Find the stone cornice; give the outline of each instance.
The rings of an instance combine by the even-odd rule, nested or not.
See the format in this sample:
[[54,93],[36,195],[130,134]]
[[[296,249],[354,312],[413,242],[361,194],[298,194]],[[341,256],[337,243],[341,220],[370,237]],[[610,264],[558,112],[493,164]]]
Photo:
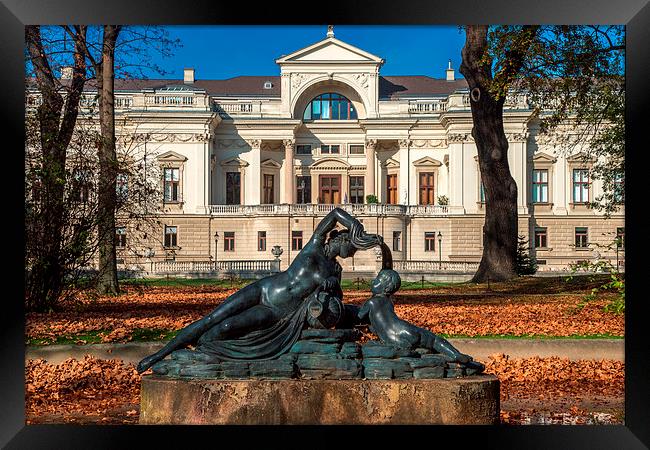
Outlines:
[[117,142],[121,144],[152,142],[161,143],[161,142],[172,143],[188,143],[209,142],[212,137],[209,133],[133,133],[129,134],[117,135]]

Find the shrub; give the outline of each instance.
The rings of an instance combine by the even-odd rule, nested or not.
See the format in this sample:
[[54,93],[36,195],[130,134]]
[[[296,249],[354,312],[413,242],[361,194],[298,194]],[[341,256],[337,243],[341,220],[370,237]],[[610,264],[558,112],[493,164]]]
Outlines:
[[537,263],[535,258],[531,258],[529,254],[528,240],[522,235],[518,235],[517,257],[517,261],[516,270],[518,275],[531,275],[537,272]]
[[378,199],[377,196],[373,194],[370,194],[366,196],[366,202],[369,204],[376,204],[378,203]]
[[[572,274],[567,278],[567,281],[572,279],[577,272],[606,273],[610,274],[609,281],[596,288],[593,288],[590,293],[585,296],[583,301],[578,306],[579,309],[585,306],[587,302],[595,299],[599,293],[606,290],[617,291],[618,295],[604,307],[605,312],[622,313],[625,311],[625,284],[624,273],[620,272],[609,260],[600,259],[593,261],[585,260],[569,265]],[[591,244],[597,247],[607,250],[612,250],[615,245],[619,245],[621,241],[620,238],[616,238],[609,245]]]

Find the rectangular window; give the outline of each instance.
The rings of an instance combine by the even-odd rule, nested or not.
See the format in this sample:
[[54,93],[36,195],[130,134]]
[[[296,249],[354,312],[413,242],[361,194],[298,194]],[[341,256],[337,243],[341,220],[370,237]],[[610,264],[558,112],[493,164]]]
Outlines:
[[364,153],[364,145],[355,144],[349,146],[349,154],[352,155],[363,155]]
[[274,175],[264,174],[263,187],[263,204],[274,204]]
[[573,169],[573,203],[585,203],[589,202],[589,173],[588,169]]
[[434,205],[434,172],[427,172],[425,173],[419,173],[419,179],[420,187],[419,185],[420,195],[420,205]]
[[299,204],[311,203],[311,176],[296,176],[296,202]]
[[176,247],[177,245],[177,227],[175,226],[165,226],[164,246],[167,247]]
[[424,250],[428,252],[430,251],[431,252],[435,251],[435,236],[436,236],[435,232],[425,232],[424,235]]
[[575,247],[578,248],[587,248],[588,246],[588,228],[586,227],[576,227],[575,230]]
[[118,201],[125,201],[128,197],[128,174],[123,172],[117,173],[116,182],[116,192]]
[[258,251],[266,251],[266,231],[258,231]]
[[73,197],[75,201],[81,202],[85,202],[89,201],[90,197],[90,192],[92,185],[92,173],[90,170],[78,169],[75,170],[73,175],[74,181],[72,185],[73,191]]
[[547,228],[545,227],[536,227],[535,229],[534,240],[534,244],[535,248],[547,248]]
[[393,243],[392,250],[395,251],[401,251],[401,231],[393,231]]
[[125,248],[126,246],[126,227],[116,227],[116,233],[115,237],[116,247],[121,248]]
[[312,153],[311,145],[296,145],[296,154],[299,155],[311,155]]
[[485,203],[485,189],[482,180],[481,180],[479,184],[480,184],[479,191],[479,199],[480,203]]
[[301,250],[303,246],[303,232],[301,231],[292,231],[292,250],[297,251],[297,250]]
[[625,228],[623,227],[617,227],[616,236],[617,234],[617,239],[616,244],[617,242],[617,248],[624,248],[625,244]]
[[364,204],[364,176],[353,176],[349,178],[350,186],[350,203],[357,204]]
[[342,195],[341,192],[341,175],[320,175],[319,180],[320,190],[319,203],[326,204],[340,204]]
[[321,154],[340,154],[340,145],[322,145],[321,148]]
[[180,201],[179,182],[179,176],[180,170],[177,168],[164,168],[164,202],[176,202]]
[[235,232],[224,232],[224,251],[234,251],[235,249]]
[[387,204],[398,204],[398,195],[397,174],[391,174],[387,176]]
[[533,202],[536,203],[548,203],[548,170],[533,170],[532,186]]
[[613,193],[614,202],[619,203],[624,203],[625,192],[624,179],[624,173],[617,173],[614,178],[614,195]]
[[238,172],[226,172],[226,204],[231,205],[237,205],[241,204],[241,174]]

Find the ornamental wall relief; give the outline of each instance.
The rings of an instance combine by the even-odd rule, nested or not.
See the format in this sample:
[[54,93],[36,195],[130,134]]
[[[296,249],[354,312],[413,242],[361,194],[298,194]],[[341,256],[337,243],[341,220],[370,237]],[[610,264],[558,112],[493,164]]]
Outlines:
[[125,144],[135,143],[150,142],[186,143],[187,142],[209,142],[211,138],[210,134],[206,133],[137,133],[133,134],[125,135],[118,137],[118,141]]
[[367,90],[369,85],[369,79],[367,74],[365,73],[355,74],[354,77],[355,81],[363,88]]
[[305,81],[307,80],[308,76],[307,74],[301,73],[292,73],[291,76],[291,83],[293,88],[296,89]]
[[234,147],[243,148],[247,146],[248,146],[247,142],[242,139],[217,139],[215,142],[216,147],[219,148],[230,148]]
[[448,143],[446,139],[416,139],[412,141],[412,145],[419,148],[425,147],[430,148],[443,148],[448,146]]
[[448,134],[447,137],[447,141],[450,142],[454,143],[473,142],[474,140],[470,133],[455,133],[453,134]]

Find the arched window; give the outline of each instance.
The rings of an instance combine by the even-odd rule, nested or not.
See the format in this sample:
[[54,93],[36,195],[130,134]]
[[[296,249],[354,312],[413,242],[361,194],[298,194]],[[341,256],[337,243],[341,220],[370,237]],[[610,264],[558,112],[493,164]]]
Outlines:
[[302,120],[357,120],[357,113],[355,107],[347,98],[339,94],[333,93],[325,93],[316,97],[307,105]]

